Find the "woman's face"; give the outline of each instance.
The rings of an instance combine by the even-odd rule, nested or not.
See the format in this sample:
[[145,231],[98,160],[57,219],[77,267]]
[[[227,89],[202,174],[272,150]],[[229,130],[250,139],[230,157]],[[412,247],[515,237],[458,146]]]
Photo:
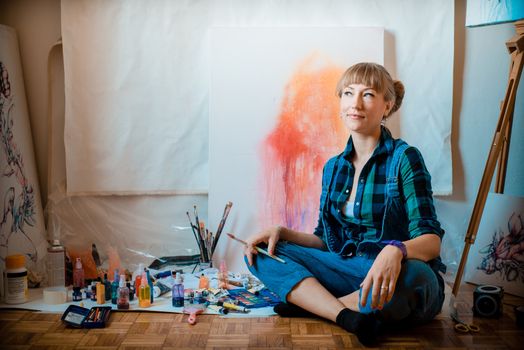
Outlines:
[[375,135],[380,132],[380,127],[383,116],[389,112],[392,106],[392,101],[386,102],[383,93],[380,93],[368,86],[360,84],[351,84],[343,89],[340,100],[340,109],[342,118],[349,131],[353,133],[359,133],[363,135]]

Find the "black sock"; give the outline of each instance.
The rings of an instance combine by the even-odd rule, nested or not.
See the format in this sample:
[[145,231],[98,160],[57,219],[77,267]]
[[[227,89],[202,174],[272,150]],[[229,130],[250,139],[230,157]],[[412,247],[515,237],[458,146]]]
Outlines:
[[337,315],[336,322],[339,326],[350,332],[355,334],[361,343],[365,346],[370,346],[374,345],[378,342],[378,338],[381,332],[381,323],[374,314],[364,314],[345,308]]
[[284,303],[282,302],[274,306],[274,311],[279,315],[283,317],[310,317],[314,316],[313,314],[292,303]]

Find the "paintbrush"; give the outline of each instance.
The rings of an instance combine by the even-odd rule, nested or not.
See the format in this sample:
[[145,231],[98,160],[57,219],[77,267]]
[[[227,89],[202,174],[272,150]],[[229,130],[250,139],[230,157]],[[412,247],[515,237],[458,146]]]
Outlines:
[[216,232],[216,235],[211,248],[211,253],[213,254],[215,250],[217,244],[226,221],[230,211],[233,204],[230,200],[226,205],[224,209],[223,215],[220,222]]
[[[282,263],[286,263],[285,260],[284,260],[279,257],[278,256],[269,254],[270,253],[266,250],[257,246],[254,246],[255,250],[259,251],[258,252],[263,254],[273,259]],[[237,241],[241,243],[245,246],[247,246],[247,242],[235,237],[233,234],[229,233],[226,234],[232,239]]]

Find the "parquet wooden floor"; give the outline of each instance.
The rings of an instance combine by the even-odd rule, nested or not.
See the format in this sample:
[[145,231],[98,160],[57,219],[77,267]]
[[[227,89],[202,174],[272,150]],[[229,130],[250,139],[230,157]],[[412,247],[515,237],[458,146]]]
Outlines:
[[[270,349],[327,349],[362,348],[356,337],[329,322],[318,319],[298,318],[292,319],[275,316],[263,318],[223,318],[213,315],[199,315],[197,324],[192,326],[187,323],[187,315],[164,313],[140,312],[112,312],[107,328],[89,330],[67,328],[60,320],[61,314],[55,314],[16,310],[0,310],[0,349]],[[391,349],[524,349],[524,330],[517,328],[512,305],[523,305],[523,299],[508,295],[504,297],[504,315],[498,319],[472,318],[471,303],[472,293],[461,293],[459,308],[460,316],[465,322],[473,321],[481,327],[481,331],[475,335],[456,333],[453,329],[454,324],[446,309],[431,323],[409,330],[387,332],[379,347]]]

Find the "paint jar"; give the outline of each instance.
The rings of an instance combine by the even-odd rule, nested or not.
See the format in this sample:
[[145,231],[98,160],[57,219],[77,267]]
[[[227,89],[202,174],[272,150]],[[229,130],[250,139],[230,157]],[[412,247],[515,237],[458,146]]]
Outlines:
[[96,296],[97,304],[99,304],[100,305],[105,303],[105,285],[101,282],[97,282],[96,287]]
[[81,288],[79,287],[73,287],[73,291],[72,298],[73,301],[82,301],[82,295]]
[[53,240],[52,244],[47,250],[47,266],[48,282],[48,286],[65,286],[65,248],[61,245],[59,240]]
[[7,256],[5,261],[6,265],[5,276],[5,303],[10,304],[18,304],[28,302],[28,273],[25,267],[25,256],[20,254]]

